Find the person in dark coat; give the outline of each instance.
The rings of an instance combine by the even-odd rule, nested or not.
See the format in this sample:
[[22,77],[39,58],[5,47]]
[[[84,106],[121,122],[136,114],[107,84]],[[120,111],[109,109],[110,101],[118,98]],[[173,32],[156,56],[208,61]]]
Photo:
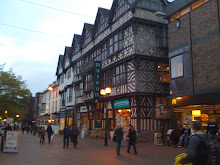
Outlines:
[[51,139],[51,135],[53,134],[53,131],[50,123],[47,128],[48,139],[48,143],[50,143]]
[[121,142],[123,137],[123,133],[122,128],[121,126],[117,126],[116,130],[115,131],[115,135],[113,136],[116,136],[116,141],[117,151],[117,155],[120,156],[120,150]]
[[218,130],[219,132],[218,126],[219,125],[215,122],[213,116],[210,120],[210,122],[208,124],[207,128],[207,132],[209,139],[214,139],[216,135],[218,136],[219,135]]
[[75,126],[77,125],[73,125],[71,132],[71,140],[73,143],[74,145],[74,147],[75,149],[78,143],[77,138],[78,134],[79,136],[79,131],[77,127]]
[[131,130],[130,128],[128,135],[129,140],[127,152],[129,153],[130,151],[130,146],[133,146],[135,154],[137,154],[136,145],[136,132],[133,126],[131,126]]
[[40,129],[40,143],[44,143],[45,139],[45,132],[46,132],[44,127],[43,125]]
[[23,126],[22,124],[22,134],[24,134],[25,128],[24,124]]
[[63,130],[63,148],[67,147],[68,149],[69,143],[69,138],[71,134],[70,127],[71,126],[67,126],[66,124],[66,126]]
[[5,135],[7,135],[7,131],[10,130],[12,130],[12,126],[11,128],[10,124],[8,124],[5,130]]

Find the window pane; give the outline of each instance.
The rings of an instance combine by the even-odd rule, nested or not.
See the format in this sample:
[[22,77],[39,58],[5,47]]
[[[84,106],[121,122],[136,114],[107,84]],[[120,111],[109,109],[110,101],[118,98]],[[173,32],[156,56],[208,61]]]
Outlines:
[[110,41],[110,45],[114,44],[113,43],[113,38],[111,38]]
[[114,46],[114,52],[118,51],[118,43],[115,43]]
[[164,80],[163,78],[164,82],[169,82],[169,72],[165,72],[163,73],[164,75]]
[[116,67],[116,75],[120,74],[119,73],[119,67]]
[[118,40],[118,35],[117,33],[114,37],[114,42],[117,42]]
[[171,58],[171,78],[175,78],[178,77],[183,76],[183,64],[182,55],[181,55]]

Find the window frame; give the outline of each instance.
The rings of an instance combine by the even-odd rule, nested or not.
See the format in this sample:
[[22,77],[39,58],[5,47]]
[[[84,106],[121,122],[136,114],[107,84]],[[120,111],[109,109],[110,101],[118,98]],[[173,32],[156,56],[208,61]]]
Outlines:
[[[184,63],[183,54],[179,54],[170,58],[170,79],[175,79],[179,78],[184,77]],[[182,74],[178,75],[180,76],[173,77],[172,73],[173,74],[172,68],[173,68],[172,64],[172,62],[173,64],[172,59],[176,58],[180,57],[181,57],[182,63]],[[179,73],[178,72],[180,71],[177,71],[177,76]]]

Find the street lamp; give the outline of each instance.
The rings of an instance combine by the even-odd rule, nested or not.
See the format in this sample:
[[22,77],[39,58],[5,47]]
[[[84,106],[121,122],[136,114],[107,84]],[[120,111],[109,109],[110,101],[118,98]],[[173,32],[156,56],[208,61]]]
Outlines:
[[49,89],[47,90],[52,91],[53,89],[53,87],[51,86],[47,88]]
[[16,118],[19,118],[21,116],[18,114],[17,113]]
[[[105,120],[105,141],[104,146],[108,146],[107,135],[107,121],[108,113],[107,115],[106,110],[104,107],[104,111],[105,115],[104,114]],[[112,91],[113,90],[109,87],[104,88],[106,89],[101,89],[100,92],[101,95],[108,97],[109,95]],[[105,105],[105,102],[104,103]]]

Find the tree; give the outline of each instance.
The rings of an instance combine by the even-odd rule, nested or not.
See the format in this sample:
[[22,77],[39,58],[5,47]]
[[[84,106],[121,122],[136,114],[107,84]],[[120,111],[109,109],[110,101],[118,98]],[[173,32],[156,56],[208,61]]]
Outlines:
[[8,71],[4,71],[4,65],[0,65],[0,112],[0,116],[4,117],[5,115],[4,113],[6,109],[8,112],[7,117],[10,117],[15,118],[15,115],[18,114],[21,116],[24,116],[27,112],[27,105],[28,105],[31,94],[30,90],[28,89],[27,88],[27,84],[26,86],[25,81],[22,81],[22,77],[21,76],[17,76],[14,74],[12,69],[11,69]]

